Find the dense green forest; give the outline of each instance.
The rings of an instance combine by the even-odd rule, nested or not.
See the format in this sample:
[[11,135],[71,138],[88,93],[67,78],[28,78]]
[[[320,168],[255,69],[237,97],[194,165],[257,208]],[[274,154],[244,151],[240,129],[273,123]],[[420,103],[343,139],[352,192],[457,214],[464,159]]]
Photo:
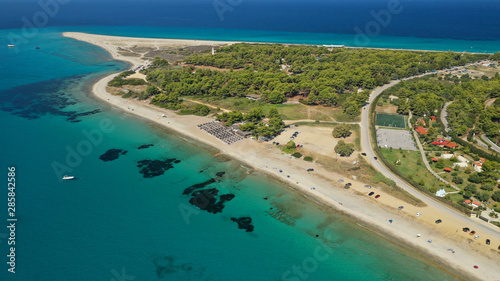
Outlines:
[[447,107],[448,115],[448,122],[450,127],[457,136],[465,136],[471,129],[475,129],[472,133],[477,133],[483,130],[489,135],[494,136],[500,135],[500,126],[498,122],[500,119],[500,102],[495,102],[492,106],[486,107],[485,102],[487,99],[500,97],[500,75],[497,74],[494,78],[483,77],[482,79],[472,79],[466,74],[459,78],[448,75],[441,77],[425,77],[402,82],[386,91],[383,95],[393,95],[400,98],[393,102],[398,105],[398,113],[407,114],[410,109],[414,115],[421,116],[426,116],[437,115],[446,101],[454,101]]
[[274,44],[235,44],[218,49],[215,55],[208,54],[190,56],[183,61],[191,67],[177,68],[169,67],[167,62],[158,58],[146,72],[148,81],[158,86],[162,90],[161,97],[155,100],[159,102],[171,102],[183,96],[201,96],[219,99],[252,95],[257,95],[270,104],[279,104],[291,97],[300,96],[303,103],[312,105],[341,106],[348,115],[357,116],[368,97],[369,89],[388,83],[392,79],[396,79],[430,71],[465,64],[469,62],[487,58],[487,55],[463,54],[448,52],[422,52],[340,48],[329,51],[326,47],[308,46],[289,46]]

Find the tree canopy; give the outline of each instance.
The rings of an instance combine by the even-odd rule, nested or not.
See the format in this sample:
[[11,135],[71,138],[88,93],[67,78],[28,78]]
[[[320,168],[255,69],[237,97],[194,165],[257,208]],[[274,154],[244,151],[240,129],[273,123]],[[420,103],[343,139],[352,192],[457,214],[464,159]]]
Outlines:
[[345,143],[343,140],[340,140],[337,144],[334,149],[336,153],[337,153],[341,156],[348,156],[350,155],[354,152],[354,148],[352,144]]
[[350,136],[351,135],[350,126],[347,124],[341,124],[343,125],[338,125],[334,128],[332,133],[335,138],[346,138]]

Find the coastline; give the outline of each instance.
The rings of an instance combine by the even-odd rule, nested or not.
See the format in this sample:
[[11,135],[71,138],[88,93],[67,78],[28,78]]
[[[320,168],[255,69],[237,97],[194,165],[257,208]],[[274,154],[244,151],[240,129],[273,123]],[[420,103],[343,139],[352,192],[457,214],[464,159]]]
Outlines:
[[[393,207],[405,204],[382,191],[376,191],[383,195],[378,200],[357,193],[367,193],[363,183],[350,179],[354,186],[349,190],[344,190],[337,180],[346,176],[329,172],[316,164],[310,164],[315,170],[314,174],[307,173],[303,166],[304,162],[283,154],[275,148],[268,148],[268,144],[251,141],[247,139],[228,146],[205,132],[198,129],[197,125],[214,120],[208,117],[188,116],[178,115],[171,111],[159,108],[140,101],[124,99],[120,96],[113,96],[106,91],[107,83],[117,74],[115,73],[101,79],[93,85],[92,92],[96,97],[122,110],[153,122],[196,141],[217,149],[222,153],[286,184],[304,196],[325,206],[333,208],[370,226],[370,230],[396,239],[406,246],[419,249],[424,255],[429,254],[451,274],[460,272],[460,278],[470,279],[495,280],[500,278],[500,269],[494,257],[495,253],[487,253],[484,247],[475,247],[469,244],[468,239],[459,233],[452,235],[455,231],[454,226],[440,227],[434,225],[434,218],[425,214],[433,214],[439,211],[428,207],[406,206],[403,212],[397,210]],[[191,46],[198,45],[231,44],[237,42],[225,42],[188,40],[133,38],[65,33],[64,36],[87,42],[103,48],[116,59],[128,62],[135,68],[145,62],[137,58],[129,57],[119,54],[115,45],[117,41],[129,39],[134,44],[151,44],[158,46],[190,44]],[[455,254],[448,252],[449,247],[455,249]],[[416,212],[423,213],[421,217],[413,216]],[[388,218],[393,219],[395,223],[391,224],[387,222]],[[416,238],[416,233],[422,233],[422,238]],[[480,266],[480,271],[473,268],[476,264]],[[435,243],[427,243],[427,239],[433,239]],[[278,169],[283,169],[285,173],[280,173]],[[162,118],[162,113],[168,117]]]

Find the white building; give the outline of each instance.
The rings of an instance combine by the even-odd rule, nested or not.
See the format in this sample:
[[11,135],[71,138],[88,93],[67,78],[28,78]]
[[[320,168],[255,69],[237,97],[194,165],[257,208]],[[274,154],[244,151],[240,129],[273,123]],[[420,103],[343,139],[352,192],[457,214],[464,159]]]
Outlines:
[[468,167],[468,163],[462,162],[458,162],[456,163],[455,164],[454,162],[453,167],[457,166],[461,168],[465,168]]
[[447,194],[446,193],[444,189],[441,189],[437,191],[436,194],[437,197],[443,197]]
[[445,159],[449,159],[453,157],[455,155],[451,154],[443,154],[442,153],[441,158]]
[[482,172],[482,163],[478,162],[473,162],[472,165],[475,171],[478,172]]
[[469,163],[469,159],[468,161],[465,157],[461,156],[457,156],[457,158],[460,162],[465,163]]

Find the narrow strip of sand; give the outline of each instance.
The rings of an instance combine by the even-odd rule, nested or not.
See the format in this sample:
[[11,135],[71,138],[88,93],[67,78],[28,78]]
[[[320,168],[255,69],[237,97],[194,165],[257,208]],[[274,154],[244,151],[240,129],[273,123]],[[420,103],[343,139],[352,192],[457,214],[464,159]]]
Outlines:
[[[408,205],[382,190],[364,189],[364,183],[349,179],[344,176],[327,171],[317,164],[305,162],[283,154],[275,147],[267,143],[261,143],[247,139],[231,145],[226,144],[198,128],[197,125],[214,120],[208,117],[178,115],[171,111],[159,108],[142,101],[124,99],[120,96],[111,95],[106,90],[107,83],[117,74],[113,74],[102,79],[93,86],[93,93],[100,99],[126,112],[142,117],[195,140],[218,149],[224,154],[245,163],[257,170],[277,178],[304,195],[353,217],[381,233],[399,241],[410,247],[414,247],[438,262],[451,273],[455,273],[464,279],[496,280],[500,279],[499,252],[495,249],[500,243],[500,235],[490,238],[493,246],[487,247],[464,232],[460,229],[465,226],[474,227],[463,223],[469,221],[445,215],[441,216],[440,211],[431,207],[416,207]],[[181,45],[186,46],[228,44],[232,42],[114,37],[77,33],[64,33],[65,36],[97,45],[105,49],[116,59],[127,61],[134,66],[143,65],[144,59],[127,57],[117,52],[119,46],[138,46],[142,45],[157,46]],[[342,178],[352,183],[352,188],[346,191],[337,180]],[[378,199],[364,195],[372,190],[383,196]],[[439,217],[444,222],[438,225],[433,222]],[[305,170],[310,167],[315,169],[314,173],[309,173]],[[399,205],[405,205],[404,210],[396,210]],[[480,269],[474,269],[474,265],[478,265]]]

